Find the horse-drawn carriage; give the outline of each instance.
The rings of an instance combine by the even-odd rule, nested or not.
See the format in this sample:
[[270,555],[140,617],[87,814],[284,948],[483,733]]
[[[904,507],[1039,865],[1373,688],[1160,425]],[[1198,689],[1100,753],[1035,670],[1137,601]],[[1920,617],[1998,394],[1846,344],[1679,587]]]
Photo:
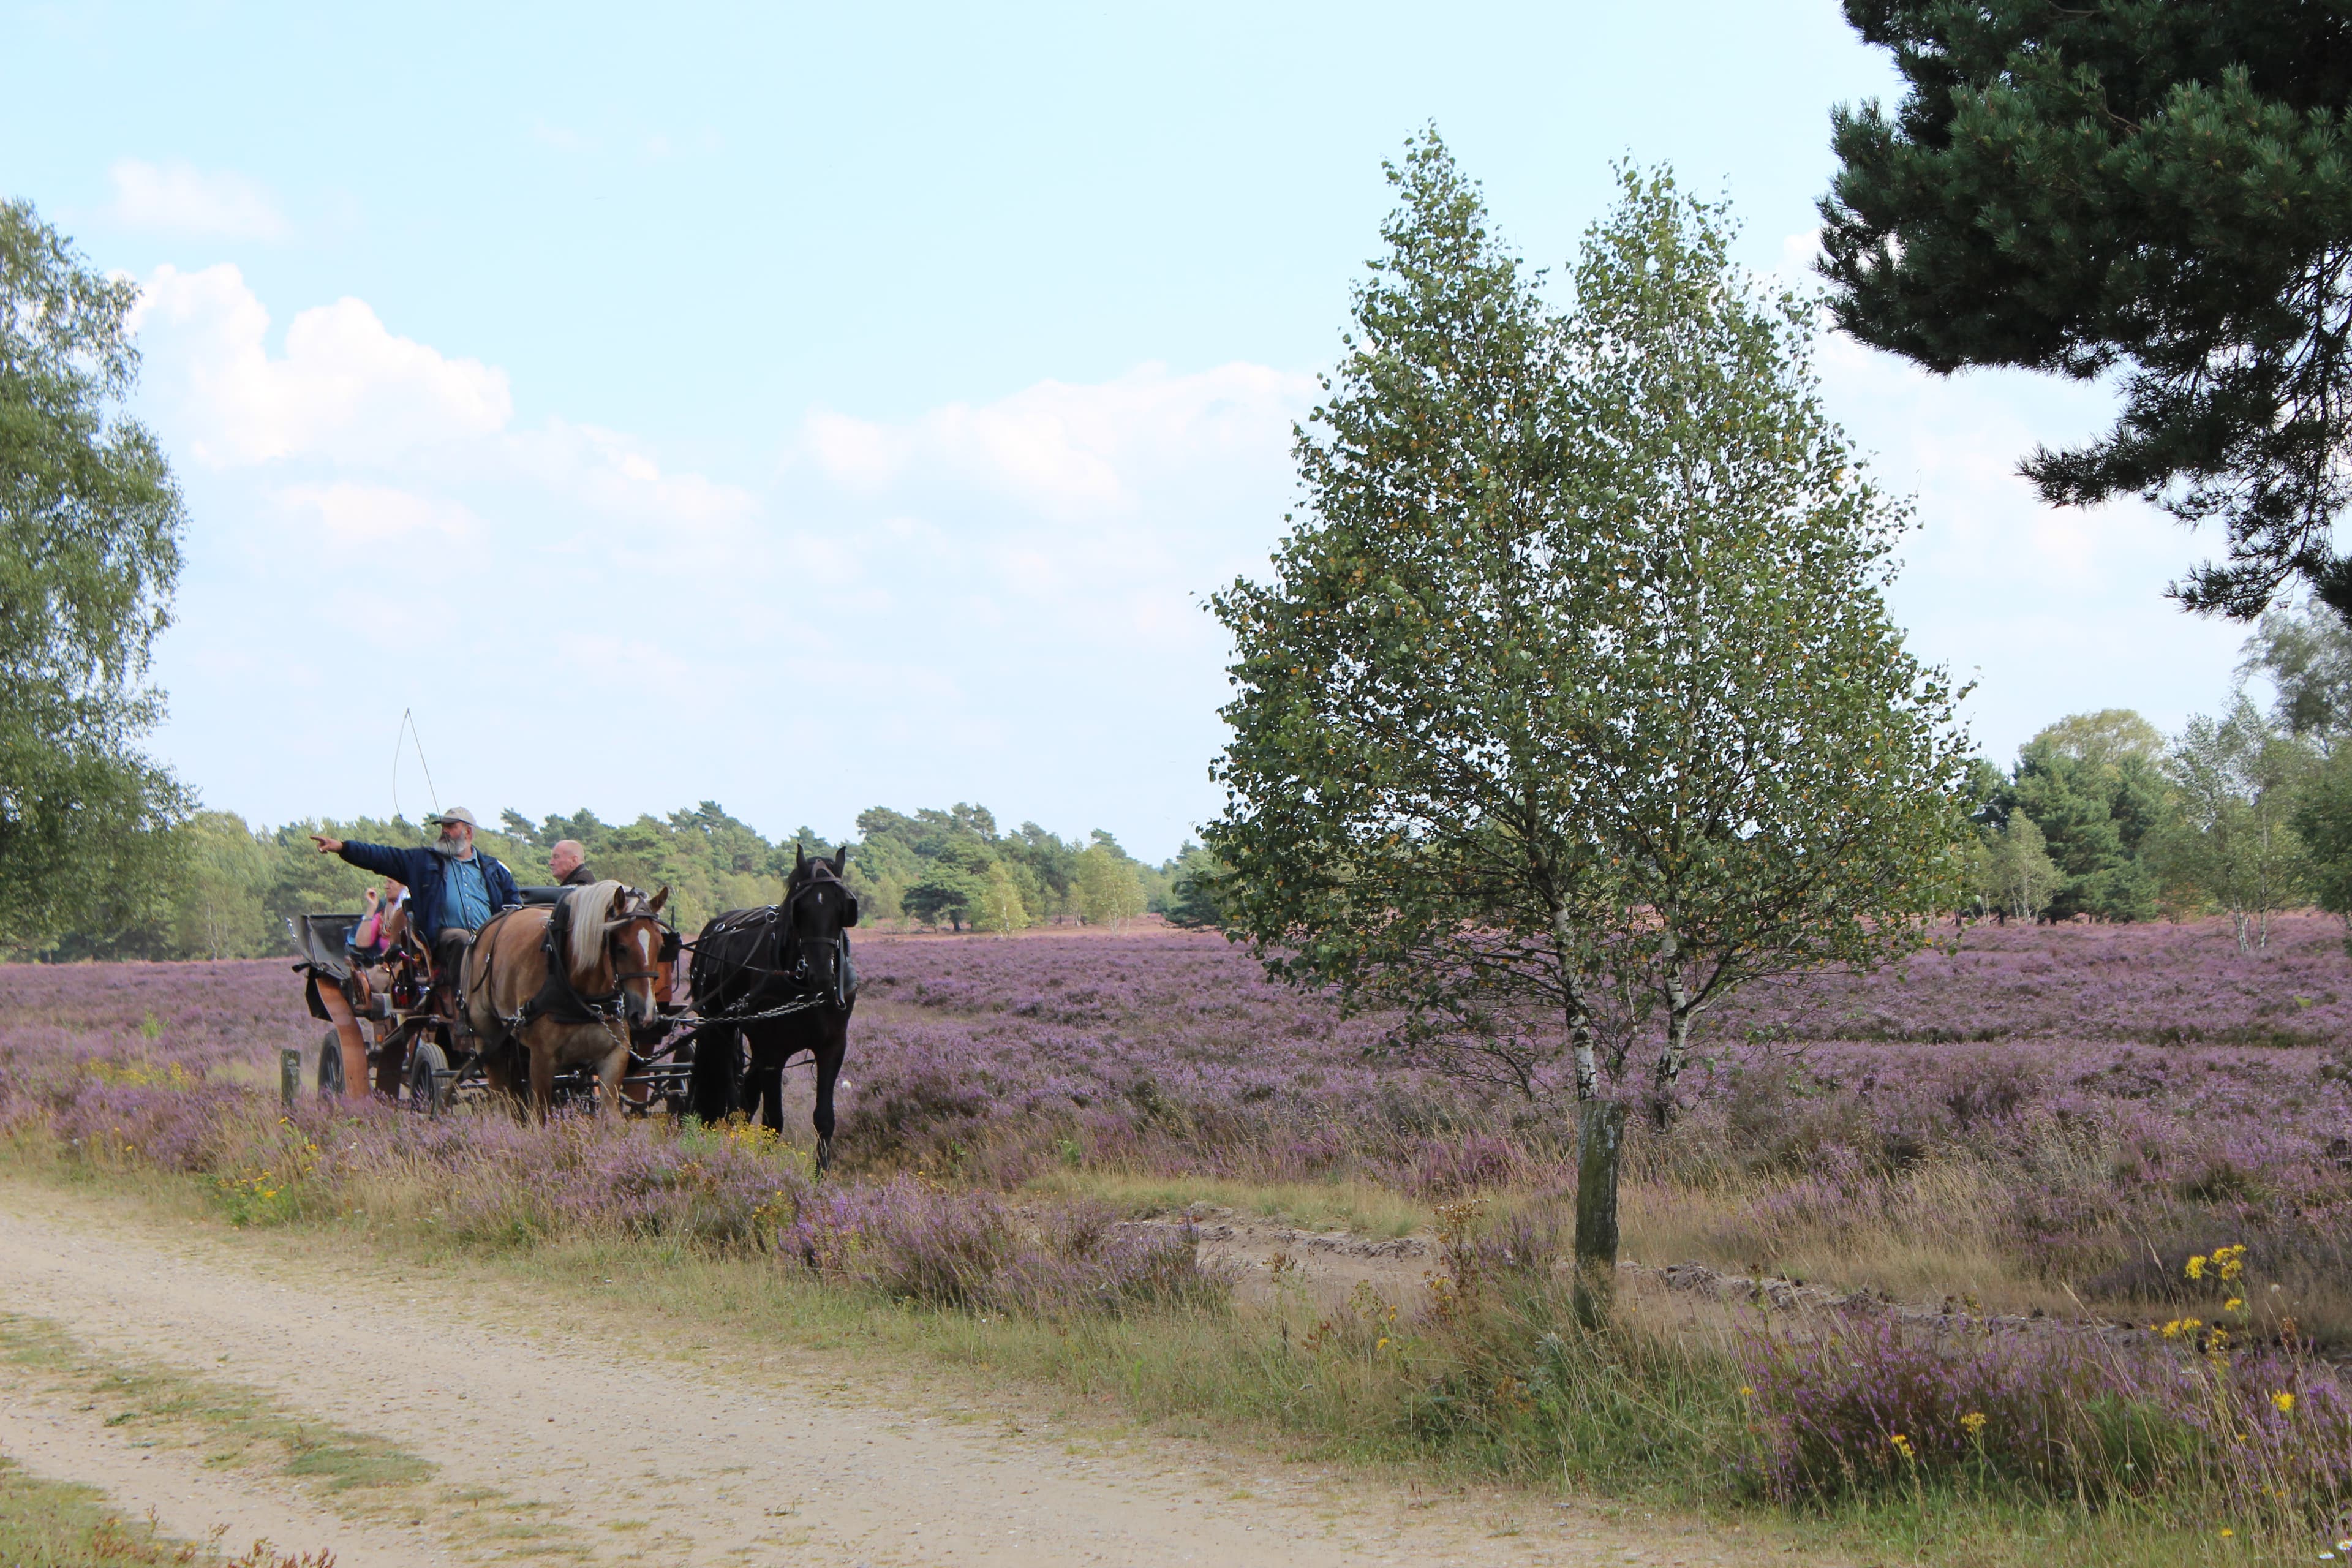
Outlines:
[[[432,952],[412,931],[404,931],[389,952],[365,954],[349,945],[362,916],[315,913],[289,919],[310,1015],[329,1025],[317,1054],[314,1083],[322,1096],[368,1091],[431,1113],[487,1096],[502,1064],[488,1051],[461,1007],[445,1009],[436,1002],[458,992],[457,978],[436,992]],[[685,1005],[680,942],[676,929],[665,925],[653,994],[657,1011],[648,1022],[622,1021],[609,1005],[603,1010],[630,1038],[630,1060],[618,1094],[622,1109],[634,1114],[686,1110],[695,1020]],[[558,1108],[594,1103],[597,1079],[592,1068],[572,1065],[555,1073],[551,1105]],[[524,908],[557,909],[567,888],[526,888]]]
[[500,1092],[545,1110],[595,1108],[602,1094],[626,1113],[696,1114],[709,1121],[755,1108],[767,1126],[780,1128],[782,1067],[803,1050],[814,1058],[820,1161],[829,1157],[834,1093],[856,990],[846,931],[858,921],[856,898],[841,877],[847,852],[829,859],[798,857],[782,904],[720,914],[690,942],[661,914],[666,889],[650,899],[614,881],[579,888],[522,889],[523,904],[501,911],[478,933],[459,975],[436,975],[431,949],[406,930],[384,954],[362,953],[349,945],[362,916],[326,913],[289,919],[310,1013],[329,1026],[317,1055],[316,1086],[322,1096],[372,1092],[430,1114]]

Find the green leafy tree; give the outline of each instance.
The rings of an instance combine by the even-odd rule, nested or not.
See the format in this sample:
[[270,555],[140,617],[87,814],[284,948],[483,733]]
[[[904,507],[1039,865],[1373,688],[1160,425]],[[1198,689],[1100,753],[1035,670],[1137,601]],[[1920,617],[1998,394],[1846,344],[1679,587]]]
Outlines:
[[2112,430],[2081,448],[2035,451],[2023,467],[2053,504],[2092,504],[2117,495],[2146,494],[2187,521],[2220,520],[2230,540],[2227,562],[2198,567],[2173,592],[2190,607],[2251,617],[2298,575],[2337,609],[2352,609],[2352,566],[2335,552],[2330,529],[2352,491],[2344,447],[2352,429],[2352,292],[2345,288],[2346,235],[2352,232],[2352,19],[2337,5],[2248,5],[2240,0],[2132,0],[2074,7],[2028,0],[1845,0],[1845,14],[1865,39],[1892,50],[1908,92],[1891,115],[1874,102],[1833,116],[1840,171],[1823,205],[1825,265],[1839,323],[1860,338],[1945,374],[1969,365],[2017,365],[2086,380],[2116,376],[2124,405]]
[[1170,867],[1171,895],[1168,915],[1171,923],[1187,929],[1223,928],[1226,921],[1218,889],[1224,868],[1210,850],[1188,839]]
[[2317,762],[2305,780],[2290,819],[2307,853],[2307,889],[2319,907],[2340,917],[2347,923],[2347,951],[2352,951],[2352,748],[2337,747]]
[[1916,944],[1916,915],[1948,905],[1958,869],[1959,754],[1946,739],[1952,693],[1906,657],[1876,593],[1900,511],[1867,482],[1811,392],[1802,302],[1762,295],[1730,265],[1722,213],[1629,172],[1621,205],[1583,246],[1571,312],[1552,316],[1513,256],[1487,235],[1482,203],[1433,134],[1390,173],[1402,203],[1383,231],[1392,248],[1358,291],[1349,352],[1296,450],[1308,504],[1277,552],[1273,584],[1236,583],[1212,602],[1237,645],[1230,742],[1215,771],[1230,797],[1208,845],[1229,868],[1224,907],[1278,976],[1338,986],[1348,1005],[1400,1008],[1400,1042],[1438,1048],[1454,1070],[1538,1095],[1563,1049],[1581,1100],[1601,1096],[1597,1016],[1612,1005],[1630,1028],[1655,1003],[1670,1015],[1651,1085],[1662,1116],[1700,1015],[1748,979],[1838,959],[1864,966]]
[[2352,621],[2324,604],[2313,603],[2299,610],[2266,611],[2247,644],[2240,668],[2242,674],[2260,674],[2271,680],[2276,692],[2274,717],[2292,734],[2308,739],[2329,752],[2352,723]]
[[981,880],[969,872],[950,865],[933,863],[919,879],[905,889],[900,900],[906,914],[931,925],[945,920],[959,932],[982,901],[985,890]]
[[2239,952],[2266,948],[2269,915],[2302,901],[2310,882],[2309,856],[2293,824],[2311,761],[2305,747],[2275,729],[2242,693],[2225,718],[2192,717],[2166,761],[2179,812],[2154,844],[2156,858],[2176,879],[2195,887],[2231,916]]
[[1006,936],[1026,928],[1033,921],[1012,869],[1004,862],[992,862],[981,887],[981,894],[973,919],[975,929]]
[[124,926],[158,909],[178,846],[169,830],[190,806],[178,784],[138,748],[163,711],[163,696],[146,684],[153,639],[168,622],[184,520],[180,494],[152,436],[122,413],[139,363],[127,326],[136,286],[96,273],[24,202],[0,203],[0,942],[17,944],[75,927],[89,931]]
[[1106,835],[1098,835],[1096,842],[1076,857],[1077,868],[1074,896],[1078,913],[1087,924],[1120,925],[1146,912],[1147,898],[1137,867]]
[[199,812],[179,831],[186,841],[174,900],[173,931],[177,955],[215,959],[252,958],[280,951],[288,944],[270,921],[266,904],[273,870],[271,847],[256,838],[242,818],[230,813]]
[[2021,811],[2012,813],[2004,827],[1985,837],[1974,859],[1977,891],[1985,904],[2013,919],[2029,921],[2042,912],[2063,882],[2063,876],[2047,853],[2044,837],[2031,816]]

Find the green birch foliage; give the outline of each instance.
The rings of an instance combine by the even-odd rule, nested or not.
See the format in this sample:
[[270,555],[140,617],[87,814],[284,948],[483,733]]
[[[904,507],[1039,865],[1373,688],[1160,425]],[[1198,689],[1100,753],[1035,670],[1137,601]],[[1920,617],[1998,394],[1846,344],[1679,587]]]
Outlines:
[[1093,925],[1120,925],[1147,912],[1147,896],[1135,865],[1099,832],[1096,842],[1076,856],[1072,898],[1083,921]]
[[2307,748],[2273,726],[2242,691],[2227,716],[2193,716],[2166,758],[2166,773],[2174,789],[2175,816],[2157,834],[2156,858],[2175,880],[2192,887],[2231,915],[2239,952],[2266,946],[2269,914],[2297,905],[2306,895],[2312,874],[2309,852],[2294,826],[2295,808],[2305,799],[2311,760]]
[[24,942],[67,928],[115,929],[151,912],[173,856],[168,828],[187,812],[184,791],[138,748],[163,712],[162,696],[146,684],[153,639],[164,626],[180,563],[183,503],[162,452],[147,430],[121,413],[138,368],[127,325],[136,286],[98,275],[24,202],[0,203],[0,943]]
[[992,863],[982,885],[979,908],[972,920],[976,929],[998,934],[1013,934],[1033,923],[1011,870],[1001,861]]
[[1587,239],[1575,275],[1575,307],[1565,319],[1582,449],[1577,506],[1582,525],[1611,541],[1619,559],[1608,603],[1606,656],[1590,664],[1591,725],[1572,741],[1596,779],[1599,836],[1619,863],[1628,939],[1651,962],[1667,1034],[1653,1080],[1653,1107],[1663,1117],[1683,1065],[1691,1024],[1734,989],[1757,978],[1832,963],[1866,970],[1916,946],[1920,919],[1947,906],[1964,868],[1961,799],[1968,763],[1952,724],[1957,693],[1945,675],[1911,658],[1881,598],[1908,510],[1873,483],[1820,404],[1811,366],[1812,306],[1790,292],[1765,290],[1731,260],[1727,207],[1681,196],[1669,176],[1625,173],[1621,205]]
[[1514,257],[1488,236],[1479,197],[1431,135],[1391,175],[1402,196],[1328,396],[1295,445],[1307,505],[1276,555],[1272,584],[1237,582],[1212,605],[1236,641],[1224,816],[1208,831],[1227,916],[1282,977],[1338,986],[1349,1005],[1403,1008],[1400,1040],[1441,1047],[1457,1070],[1540,1096],[1564,1047],[1589,1097],[1616,1027],[1615,1059],[1654,1005],[1670,1017],[1655,1081],[1669,1094],[1692,1020],[1746,979],[1823,962],[1874,963],[1916,942],[1914,918],[1947,901],[1958,868],[1960,754],[1948,738],[1952,690],[1906,656],[1877,595],[1902,511],[1864,479],[1811,394],[1803,306],[1761,296],[1728,262],[1720,210],[1678,197],[1668,178],[1626,174],[1622,203],[1584,244],[1571,310],[1551,313]]
[[1252,938],[1273,973],[1298,984],[1335,984],[1349,1007],[1402,1006],[1411,1039],[1452,1047],[1456,1068],[1536,1095],[1555,1048],[1545,1038],[1585,1016],[1608,876],[1591,833],[1589,772],[1565,742],[1591,726],[1591,663],[1601,646],[1609,550],[1576,513],[1577,442],[1561,339],[1519,261],[1490,235],[1479,196],[1432,133],[1387,172],[1401,203],[1381,231],[1391,249],[1355,292],[1355,325],[1324,400],[1293,444],[1307,503],[1276,555],[1271,584],[1238,580],[1212,602],[1236,645],[1229,746],[1214,768],[1229,804],[1204,836],[1225,872],[1215,889],[1231,931]]

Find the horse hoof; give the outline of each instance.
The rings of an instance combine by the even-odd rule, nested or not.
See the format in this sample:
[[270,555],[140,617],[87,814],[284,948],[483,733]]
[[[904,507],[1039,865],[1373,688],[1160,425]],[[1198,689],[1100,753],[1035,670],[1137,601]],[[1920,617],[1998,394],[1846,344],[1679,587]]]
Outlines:
[[816,1173],[820,1177],[827,1173],[832,1163],[832,1142],[830,1139],[823,1139],[818,1142],[815,1164]]

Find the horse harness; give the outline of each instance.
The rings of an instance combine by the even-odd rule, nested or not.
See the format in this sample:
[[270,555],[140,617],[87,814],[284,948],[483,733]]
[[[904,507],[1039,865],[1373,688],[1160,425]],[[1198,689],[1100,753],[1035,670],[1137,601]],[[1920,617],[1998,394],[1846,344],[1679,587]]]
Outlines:
[[[739,918],[719,917],[717,934],[749,933],[743,955],[730,963],[723,976],[714,974],[707,989],[698,974],[694,994],[709,1020],[735,1025],[763,1021],[823,1007],[845,1011],[856,991],[846,926],[857,919],[857,897],[834,877],[819,875],[789,894],[783,903],[739,912]],[[849,901],[849,912],[843,928],[831,937],[802,937],[793,931],[786,919],[796,903],[822,885],[840,886]],[[806,945],[835,947],[834,984],[828,992],[809,990]],[[760,999],[779,978],[794,993],[781,1004],[755,1013],[740,1010]],[[716,998],[747,973],[760,976],[732,1008],[716,1005]],[[708,931],[696,944],[698,959],[713,932]],[[776,961],[772,966],[753,961],[772,952]],[[787,921],[780,933],[775,930],[780,921]]]
[[624,988],[630,980],[659,978],[659,970],[615,970],[611,990],[594,994],[583,994],[572,984],[566,951],[578,889],[569,889],[555,902],[541,938],[545,976],[539,993],[526,1001],[515,1015],[499,1019],[510,1037],[542,1016],[569,1026],[599,1025],[611,1031],[625,1007]]

